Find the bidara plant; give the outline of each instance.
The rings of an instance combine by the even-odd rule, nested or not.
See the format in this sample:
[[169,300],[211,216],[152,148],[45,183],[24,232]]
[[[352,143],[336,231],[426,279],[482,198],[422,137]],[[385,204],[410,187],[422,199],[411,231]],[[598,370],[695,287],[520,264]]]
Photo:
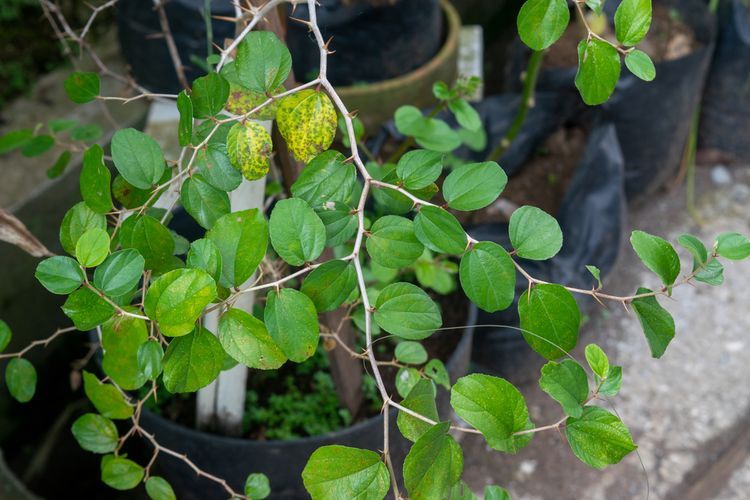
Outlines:
[[[516,209],[509,221],[510,249],[469,236],[453,214],[484,209],[501,195],[508,179],[497,162],[463,164],[448,170],[445,155],[462,140],[445,122],[406,106],[396,113],[396,126],[409,137],[409,145],[388,164],[362,160],[361,126],[325,76],[330,51],[317,25],[315,0],[308,0],[310,29],[320,51],[320,73],[314,80],[285,90],[292,58],[274,33],[253,30],[282,0],[237,14],[246,23],[238,36],[208,63],[217,67],[178,95],[155,96],[141,88],[135,98],[101,97],[98,73],[75,72],[64,83],[69,97],[77,103],[108,99],[125,101],[145,97],[175,98],[180,117],[177,133],[182,150],[178,158],[167,160],[154,138],[131,128],[113,134],[110,157],[96,144],[85,149],[80,180],[82,201],[67,211],[59,232],[64,254],[40,261],[35,276],[49,292],[68,296],[62,309],[74,324],[17,352],[6,353],[5,383],[14,399],[27,403],[35,394],[36,370],[24,355],[68,332],[97,330],[102,345],[104,380],[84,371],[83,389],[96,410],[75,420],[71,430],[83,449],[102,455],[100,479],[113,488],[126,491],[143,483],[151,499],[175,498],[170,484],[150,471],[159,454],[174,456],[207,480],[221,484],[231,498],[263,498],[270,493],[266,476],[250,471],[244,491],[236,491],[223,479],[202,470],[187,457],[165,447],[139,423],[143,408],[161,386],[171,393],[190,393],[204,388],[219,376],[228,358],[254,369],[270,370],[311,358],[322,336],[368,364],[383,403],[383,445],[381,451],[326,445],[312,453],[302,474],[306,490],[316,499],[383,498],[475,498],[462,481],[463,453],[453,433],[481,434],[493,450],[516,454],[539,432],[562,430],[574,455],[595,469],[616,463],[637,448],[624,422],[599,404],[618,393],[624,374],[595,343],[585,347],[585,366],[568,354],[577,346],[581,316],[574,294],[623,305],[637,315],[653,357],[661,357],[675,334],[674,320],[658,301],[676,287],[699,282],[717,286],[724,281],[720,258],[738,260],[750,257],[750,240],[738,233],[722,233],[709,248],[691,234],[677,240],[693,257],[693,266],[683,274],[677,252],[667,240],[634,230],[631,246],[659,283],[624,297],[603,292],[598,268],[588,267],[599,286],[583,289],[538,280],[524,269],[522,261],[552,259],[562,247],[564,237],[555,218],[528,205]],[[429,360],[421,341],[442,329],[441,310],[421,286],[398,280],[400,270],[415,266],[418,284],[449,292],[456,269],[462,290],[476,306],[493,313],[513,304],[518,274],[529,285],[518,301],[519,330],[534,351],[547,360],[538,383],[561,406],[563,417],[541,426],[531,421],[523,395],[505,379],[480,373],[464,376],[452,385],[440,360]],[[274,119],[293,156],[306,165],[291,187],[291,197],[276,200],[267,219],[264,212],[278,194],[256,208],[233,211],[229,196],[245,180],[263,179],[269,172],[274,145],[267,129],[252,119]],[[528,0],[518,20],[526,43],[530,26],[543,40],[531,48],[544,48],[557,38],[568,21],[564,0]],[[464,98],[476,81],[436,85],[435,94],[465,130],[477,131],[477,114]],[[581,82],[596,94],[609,83],[611,56],[601,63],[602,41],[590,34],[582,55]],[[361,352],[341,343],[336,328],[320,329],[319,314],[342,308],[364,333]],[[650,2],[624,0],[616,20],[623,45],[639,41],[644,12],[650,13]],[[398,484],[389,446],[389,409],[398,410],[397,428],[413,444],[403,464],[404,493]],[[190,243],[167,227],[173,210],[178,204],[205,229],[205,236]],[[2,137],[2,146],[34,153],[48,148],[49,136],[20,132]],[[141,465],[123,455],[124,444],[139,435],[153,447],[153,458]],[[396,338],[395,359],[378,359],[373,344],[377,329]],[[436,384],[446,387],[460,424],[437,412]],[[266,294],[264,311],[256,316],[238,306],[243,297]],[[397,365],[397,395],[388,392],[379,367]],[[330,148],[340,121],[347,155]],[[0,352],[12,338],[10,328],[0,321]],[[509,498],[500,486],[488,486],[483,498]],[[178,193],[162,209],[153,205],[169,191]],[[387,276],[380,287],[367,286],[372,273]],[[56,122],[48,127],[53,135],[75,125]],[[419,259],[432,269],[419,274]],[[332,258],[322,257],[326,248],[333,248]],[[108,164],[118,173],[112,180]],[[406,151],[415,142],[421,149]]]

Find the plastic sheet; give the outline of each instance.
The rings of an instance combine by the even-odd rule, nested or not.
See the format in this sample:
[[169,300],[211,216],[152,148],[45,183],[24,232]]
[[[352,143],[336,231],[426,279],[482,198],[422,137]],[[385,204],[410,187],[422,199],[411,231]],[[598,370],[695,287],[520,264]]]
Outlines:
[[728,154],[732,161],[746,163],[750,161],[750,85],[750,8],[741,0],[720,1],[718,34],[718,38],[705,89],[700,122],[698,147],[702,149],[715,150]]

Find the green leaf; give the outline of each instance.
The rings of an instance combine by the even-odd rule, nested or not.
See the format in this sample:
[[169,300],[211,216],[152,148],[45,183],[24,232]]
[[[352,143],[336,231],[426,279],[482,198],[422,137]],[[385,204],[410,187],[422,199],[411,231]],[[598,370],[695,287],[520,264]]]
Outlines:
[[[437,259],[433,258],[432,253],[426,250],[424,254],[419,258],[414,266],[415,275],[420,286],[424,288],[430,288],[442,295],[448,295],[456,289],[456,284],[455,275],[458,271],[458,267],[455,262],[445,259]],[[393,273],[392,276],[386,275],[380,281],[386,284],[392,282],[398,274],[398,270],[386,270]],[[375,266],[372,271],[375,272]]]
[[306,490],[314,500],[359,499],[364,500],[382,500],[390,489],[390,477],[387,469],[377,453],[372,451],[337,445],[319,447],[310,457],[302,473],[303,482]]
[[602,286],[601,276],[601,272],[599,268],[595,266],[591,265],[586,265],[585,267],[594,278],[597,282],[599,288],[603,287]]
[[750,257],[750,240],[746,237],[738,233],[722,233],[717,237],[716,244],[716,252],[721,256],[733,260],[741,260]]
[[251,90],[264,94],[273,90],[282,85],[290,73],[292,61],[291,55],[284,43],[280,41],[274,33],[267,31],[250,31],[237,48],[237,57],[235,64],[237,75],[243,86]]
[[109,419],[100,415],[92,413],[86,413],[75,420],[71,428],[72,433],[80,446],[85,450],[90,452],[102,454],[114,452],[117,447],[119,439],[119,435],[115,424]]
[[139,371],[149,380],[156,380],[162,371],[162,363],[164,356],[164,352],[160,343],[155,340],[149,340],[139,346],[137,354],[137,366]]
[[88,288],[80,288],[70,295],[62,307],[63,312],[71,319],[78,330],[83,331],[88,331],[102,324],[114,315],[115,309],[95,292]]
[[398,343],[395,350],[395,356],[397,360],[403,363],[419,365],[424,363],[428,360],[428,355],[426,350],[420,343],[412,341],[403,341]]
[[172,393],[183,393],[194,392],[210,384],[219,374],[222,369],[226,355],[220,343],[212,333],[204,328],[198,327],[189,334],[175,338],[170,342],[163,360],[163,382],[167,390]]
[[249,500],[262,500],[268,497],[271,493],[270,483],[268,477],[262,473],[253,473],[247,476],[244,488],[244,492]]
[[458,379],[451,391],[451,405],[459,417],[481,432],[492,449],[509,453],[515,453],[528,444],[533,434],[514,435],[514,433],[530,429],[534,427],[529,418],[527,406],[521,393],[510,383],[502,378],[481,374],[471,374]]
[[621,68],[620,56],[615,47],[604,41],[592,37],[589,41],[582,40],[578,46],[579,66],[575,79],[575,84],[585,103],[592,106],[606,102],[612,94],[619,79]]
[[467,236],[458,220],[449,212],[441,208],[433,206],[422,206],[414,219],[414,232],[417,238],[425,247],[437,252],[451,254],[460,254],[465,251],[468,243]]
[[316,212],[325,226],[326,232],[326,246],[331,247],[340,246],[350,239],[355,235],[358,225],[357,216],[350,207],[342,203],[335,202],[331,204],[326,204],[316,208]]
[[701,241],[689,234],[683,234],[678,239],[678,243],[689,251],[693,256],[693,272],[696,280],[705,283],[716,286],[722,284],[724,280],[723,271],[723,265],[714,257],[709,258],[708,251]]
[[556,219],[539,208],[531,206],[522,206],[512,213],[509,224],[509,233],[511,242],[519,257],[534,260],[545,260],[553,257],[560,251],[563,241],[562,231]]
[[[421,415],[435,421],[439,420],[435,398],[436,398],[436,388],[431,380],[421,379],[410,391],[408,397],[401,402],[401,405],[416,412]],[[427,431],[433,426],[408,414],[400,411],[397,418],[397,424],[400,431],[404,437],[413,442],[415,442]]]
[[209,118],[216,115],[221,112],[229,96],[230,86],[224,77],[217,73],[210,73],[193,81],[190,99],[192,103],[193,113],[196,118],[202,119]]
[[58,157],[53,166],[48,169],[46,173],[47,177],[51,179],[54,179],[60,176],[64,172],[70,161],[72,157],[72,153],[69,151],[63,151]]
[[223,144],[209,144],[205,150],[198,153],[196,163],[199,171],[206,182],[216,188],[227,192],[232,191],[238,187],[242,180],[242,176],[241,172],[233,167],[228,155],[227,145]]
[[618,394],[622,384],[622,367],[618,366],[610,366],[609,372],[607,378],[600,382],[598,391],[599,395],[612,397]]
[[26,157],[34,157],[43,154],[51,149],[55,145],[54,138],[48,135],[39,135],[34,137],[23,146],[21,153]]
[[138,464],[126,458],[112,455],[106,455],[102,457],[101,466],[101,478],[103,482],[112,488],[117,490],[124,491],[132,489],[140,484],[145,474],[145,470]]
[[143,319],[126,316],[112,318],[101,327],[101,341],[104,352],[102,363],[102,368],[105,374],[109,376],[114,383],[124,390],[137,390],[146,382],[147,378],[138,367],[138,354],[140,346],[148,340],[148,331],[146,323]]
[[88,72],[74,72],[65,79],[63,86],[68,98],[75,103],[80,104],[86,103],[95,100],[98,96],[100,92],[100,81],[98,73]]
[[141,189],[148,189],[159,182],[164,173],[165,167],[165,161],[163,153],[157,142],[147,135],[132,128],[119,130],[113,135],[111,144],[112,158],[119,173],[132,185]]
[[339,152],[330,150],[322,153],[312,159],[302,171],[297,179],[291,187],[292,195],[305,201],[313,208],[332,202],[347,202],[350,198],[356,182],[356,171],[353,163],[345,163],[345,157]]
[[424,250],[423,244],[416,238],[413,221],[403,217],[392,215],[386,215],[375,221],[371,228],[365,244],[368,253],[372,260],[383,267],[397,269],[406,267],[410,265],[421,256]]
[[481,118],[478,113],[471,104],[464,99],[458,98],[449,102],[448,107],[455,117],[459,125],[465,129],[474,132],[478,131],[482,126]]
[[217,282],[220,280],[222,267],[221,255],[217,246],[210,239],[202,238],[191,243],[187,256],[186,263],[189,268],[201,269],[209,274]]
[[177,97],[176,103],[179,114],[178,133],[178,140],[180,147],[185,147],[191,143],[193,132],[193,105],[189,96],[187,95],[185,90],[182,90]]
[[477,500],[477,496],[473,492],[469,486],[462,480],[459,480],[451,489],[450,494],[448,498],[451,500]]
[[12,338],[12,332],[8,324],[4,321],[0,319],[0,352],[3,352],[10,342]]
[[608,376],[610,367],[608,358],[602,349],[597,344],[588,344],[585,349],[585,354],[586,360],[593,373],[601,379],[606,379]]
[[[632,306],[637,315],[651,350],[651,353],[654,358],[660,358],[664,353],[668,345],[675,335],[675,323],[670,313],[662,307],[654,296],[636,298],[632,302]],[[652,293],[652,291],[646,288],[639,288],[636,294]]]
[[450,377],[443,362],[438,359],[432,359],[425,365],[424,370],[425,375],[439,385],[443,386],[446,390],[450,390],[451,386],[450,381]]
[[70,132],[70,139],[74,141],[91,142],[98,140],[103,134],[103,132],[100,126],[96,124],[89,124],[77,126]]
[[76,255],[77,259],[82,266],[88,268],[97,266],[103,262],[109,254],[110,242],[109,234],[104,229],[94,228],[86,231],[78,240],[76,244]]
[[85,202],[79,202],[70,209],[65,215],[61,223],[59,235],[60,241],[65,251],[71,255],[75,255],[76,245],[80,237],[87,231],[94,228],[106,230],[106,219],[104,215],[96,213],[87,206]]
[[307,359],[314,354],[319,341],[319,327],[316,309],[312,301],[304,294],[296,290],[288,288],[284,288],[278,291],[273,290],[268,294],[266,307],[264,311],[264,319],[270,335],[286,356],[292,361],[299,363]]
[[[117,174],[112,183],[112,194],[117,201],[122,204],[124,208],[132,209],[137,208],[145,204],[151,196],[151,191],[139,189],[128,183],[121,175]],[[164,171],[169,174],[169,171]]]
[[[139,217],[132,217],[126,220],[121,229],[121,243],[124,248],[132,248],[138,251],[145,259],[145,268],[160,272],[173,269],[173,255],[175,244],[171,232],[160,222],[147,214]],[[129,233],[126,228],[126,224],[131,224]],[[133,222],[127,222],[133,218]]]
[[241,172],[245,179],[252,181],[262,178],[268,173],[270,166],[270,158],[273,148],[272,139],[265,127],[257,122],[236,122],[229,131],[226,144],[228,156],[233,167]]
[[625,60],[626,67],[637,77],[645,81],[651,81],[655,79],[656,75],[656,70],[654,64],[650,58],[645,52],[636,49],[627,53]]
[[341,260],[331,260],[314,269],[304,281],[300,290],[311,299],[316,309],[320,313],[331,311],[336,309],[347,300],[357,286],[357,275],[353,265]]
[[422,189],[434,183],[439,177],[442,172],[443,162],[443,155],[437,152],[424,150],[415,150],[406,153],[401,157],[396,168],[396,172],[405,189]]
[[398,370],[395,382],[396,388],[398,393],[402,398],[406,398],[411,391],[422,378],[419,371],[417,369],[410,367],[406,368],[402,367]]
[[511,305],[515,296],[516,271],[511,257],[502,247],[492,242],[480,242],[473,245],[463,256],[460,263],[459,274],[461,285],[468,298],[479,307],[485,311],[492,312],[503,310]]
[[206,233],[206,237],[214,243],[221,253],[222,271],[222,278],[220,284],[226,287],[239,286],[245,283],[252,275],[265,255],[268,243],[268,223],[258,209],[248,210],[230,213],[218,219],[211,230]]
[[33,365],[27,360],[23,358],[12,358],[6,366],[5,375],[5,381],[11,396],[19,402],[26,403],[32,399],[36,391],[37,373]]
[[33,131],[29,129],[20,129],[11,131],[1,136],[0,137],[0,155],[7,153],[16,149],[22,148],[24,146],[33,138]]
[[568,25],[570,18],[570,14],[566,0],[527,0],[522,7],[518,15],[517,27],[520,38],[525,44],[534,50],[538,51],[546,49],[561,37]]
[[84,392],[99,413],[101,413],[104,417],[112,419],[128,419],[133,415],[134,407],[127,403],[123,395],[114,385],[106,383],[101,383],[96,376],[89,372],[84,370],[83,372]]
[[583,410],[582,404],[587,400],[589,392],[588,380],[585,370],[575,361],[567,359],[559,363],[551,361],[542,367],[539,383],[540,388],[561,405],[566,414],[573,417],[581,417]]
[[623,0],[619,5],[615,13],[614,19],[615,25],[616,37],[619,42],[626,46],[633,46],[640,42],[647,34],[651,24],[652,18],[652,9],[651,0]]
[[448,433],[450,422],[442,422],[425,431],[412,447],[405,459],[403,466],[404,484],[412,500],[424,500],[440,498],[445,498],[454,484],[458,482],[463,471],[463,454],[460,446]]
[[109,169],[104,165],[103,158],[103,150],[98,144],[94,144],[83,154],[83,166],[81,171],[79,184],[82,197],[85,202],[92,210],[98,213],[105,214],[113,209],[113,205],[111,195],[111,175]]
[[66,295],[78,289],[84,281],[84,275],[78,263],[70,257],[62,256],[55,256],[41,261],[36,268],[35,277],[46,289],[52,293],[62,295]]
[[486,485],[484,492],[484,500],[511,500],[511,497],[507,490],[501,487],[493,485]]
[[503,191],[507,183],[507,176],[496,162],[483,162],[463,165],[453,170],[446,178],[443,184],[443,194],[449,207],[456,210],[467,211],[479,210],[493,203]]
[[184,181],[181,190],[180,198],[184,208],[200,225],[206,229],[211,229],[217,220],[231,211],[229,198],[226,192],[215,188],[211,185],[200,175],[194,175]]
[[145,488],[148,495],[151,500],[176,500],[176,496],[170,484],[166,480],[159,476],[151,476],[146,481]]
[[160,330],[165,336],[181,336],[190,333],[193,329],[204,308],[218,296],[215,282],[205,271],[197,269],[178,269],[169,272],[154,280],[146,293],[144,305],[146,314],[153,320],[157,322]]
[[303,199],[292,198],[278,201],[271,214],[269,225],[271,243],[274,249],[283,260],[292,265],[299,266],[307,262],[313,261],[320,256],[325,246],[326,237],[324,225],[313,209]]
[[383,329],[390,333],[408,340],[419,340],[429,336],[442,325],[442,318],[437,304],[420,288],[410,283],[401,282],[388,285],[379,293],[375,306],[374,321]]
[[664,284],[668,286],[673,285],[680,272],[680,263],[678,255],[670,243],[659,237],[651,235],[642,231],[633,231],[630,240],[631,244],[641,261],[653,272],[659,276]]
[[267,370],[276,369],[285,363],[287,358],[269,334],[263,322],[246,312],[239,309],[229,308],[221,317],[218,329],[219,340],[226,353],[238,362],[252,368]]
[[94,273],[94,285],[106,295],[110,297],[118,297],[133,289],[138,283],[144,270],[145,260],[135,249],[126,249],[114,253],[107,257],[101,265],[97,267]]
[[429,117],[424,117],[419,109],[413,106],[402,106],[397,109],[394,117],[397,130],[402,134],[409,136],[413,136],[418,144],[422,147],[429,150],[445,153],[450,152],[457,148],[461,145],[461,141],[456,132],[451,129],[443,120]]
[[280,102],[276,117],[278,128],[295,158],[304,163],[308,162],[322,152],[328,149],[332,143],[336,133],[337,116],[336,111],[330,99],[324,92],[312,89],[307,89],[284,97]]
[[566,437],[573,453],[583,462],[592,467],[600,469],[608,465],[617,463],[636,448],[628,429],[616,416],[601,408],[593,406],[589,406],[584,409],[583,415],[579,418],[571,417],[567,419],[565,430]]
[[577,343],[581,318],[577,304],[571,293],[561,285],[553,284],[541,284],[533,287],[530,292],[526,290],[519,299],[518,308],[522,333],[525,339],[532,349],[549,360],[560,358],[573,349]]

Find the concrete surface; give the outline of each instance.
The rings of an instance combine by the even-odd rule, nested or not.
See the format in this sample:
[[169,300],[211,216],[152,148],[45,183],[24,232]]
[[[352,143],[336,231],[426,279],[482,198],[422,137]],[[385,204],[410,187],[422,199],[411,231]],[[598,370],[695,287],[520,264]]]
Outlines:
[[[612,363],[623,366],[623,389],[607,406],[618,413],[632,432],[640,453],[628,456],[621,463],[601,471],[590,469],[573,457],[563,436],[554,431],[537,434],[531,444],[514,457],[488,450],[482,439],[471,435],[463,438],[466,480],[475,491],[481,491],[485,484],[495,483],[509,488],[515,500],[550,499],[704,499],[739,500],[750,499],[750,394],[750,327],[747,311],[750,295],[746,286],[750,279],[750,262],[726,262],[725,284],[717,288],[707,286],[675,288],[673,299],[660,301],[675,317],[677,334],[661,360],[652,359],[636,317],[616,304],[605,310],[598,306],[583,329],[575,357],[584,363],[583,348],[592,341],[603,346]],[[750,234],[750,168],[731,168],[717,176],[710,168],[698,168],[698,213],[703,222],[700,226],[686,213],[682,190],[652,197],[647,206],[630,211],[630,226],[663,236],[674,242],[683,232],[691,232],[710,245],[717,234],[729,230]],[[505,375],[525,394],[533,420],[539,426],[553,423],[563,415],[558,405],[538,388],[536,380],[529,382],[530,375],[538,375],[543,360],[531,359],[522,372]],[[620,261],[605,283],[605,288],[621,294],[632,294],[638,284],[656,287],[659,280],[644,268],[628,245],[623,251]],[[691,263],[686,251],[678,250],[683,260],[683,271],[689,272]],[[726,183],[726,173],[731,174],[731,181]]]

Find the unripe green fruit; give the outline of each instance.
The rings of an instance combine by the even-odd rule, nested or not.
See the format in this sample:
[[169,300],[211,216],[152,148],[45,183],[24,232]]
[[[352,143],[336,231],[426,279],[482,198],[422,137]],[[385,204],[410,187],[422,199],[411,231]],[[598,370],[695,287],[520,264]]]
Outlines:
[[230,161],[235,168],[240,171],[247,180],[258,180],[268,173],[270,165],[270,157],[273,148],[271,137],[263,126],[254,122],[237,122],[230,130],[227,137],[227,149]]

